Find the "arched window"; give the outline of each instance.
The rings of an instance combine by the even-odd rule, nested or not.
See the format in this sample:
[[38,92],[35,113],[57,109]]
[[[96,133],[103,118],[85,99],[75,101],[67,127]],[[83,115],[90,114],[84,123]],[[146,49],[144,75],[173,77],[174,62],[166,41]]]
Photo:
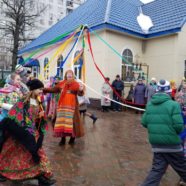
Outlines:
[[129,49],[125,49],[123,52],[122,56],[124,57],[122,60],[123,65],[124,64],[129,63],[133,63],[133,55],[131,50]]
[[57,76],[63,79],[63,67],[61,67],[63,61],[63,57],[61,54],[58,58],[57,63]]
[[125,81],[129,82],[133,81],[133,76],[134,76],[132,71],[133,69],[132,65],[133,61],[133,54],[131,50],[129,49],[125,49],[122,54],[122,70],[121,75],[122,75],[121,77],[123,81]]
[[44,60],[44,76],[45,80],[48,80],[49,78],[49,65],[48,64],[49,60],[47,56]]
[[[75,62],[74,66],[74,70],[75,76],[79,79],[81,79],[82,73],[83,58],[82,56]],[[74,57],[78,56],[80,53],[80,51],[76,51],[75,56]]]

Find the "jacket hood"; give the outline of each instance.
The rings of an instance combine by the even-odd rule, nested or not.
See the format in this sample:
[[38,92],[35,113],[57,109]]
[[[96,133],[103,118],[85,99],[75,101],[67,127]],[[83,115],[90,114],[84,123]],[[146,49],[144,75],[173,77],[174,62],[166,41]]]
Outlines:
[[161,104],[167,101],[171,100],[171,98],[168,94],[164,93],[157,93],[153,95],[151,99],[151,103],[155,105]]

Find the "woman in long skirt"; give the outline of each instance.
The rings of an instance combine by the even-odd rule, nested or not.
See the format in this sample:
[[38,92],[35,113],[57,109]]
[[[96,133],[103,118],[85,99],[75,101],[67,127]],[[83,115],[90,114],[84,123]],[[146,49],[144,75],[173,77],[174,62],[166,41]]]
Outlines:
[[65,74],[64,80],[58,83],[55,87],[51,88],[47,88],[43,89],[44,93],[60,93],[60,96],[57,107],[57,115],[56,122],[54,128],[54,136],[56,137],[60,137],[61,139],[59,145],[64,145],[66,142],[66,137],[70,135],[70,139],[69,144],[74,144],[75,138],[76,137],[81,137],[84,135],[84,131],[83,126],[80,120],[80,117],[78,108],[78,104],[77,95],[83,94],[83,89],[82,91],[79,84],[75,79],[75,78],[74,74],[72,70],[68,70]]
[[29,81],[28,84],[30,90],[29,94],[24,97],[12,107],[7,116],[0,124],[0,128],[3,132],[4,139],[4,143],[1,144],[0,161],[0,181],[13,180],[20,181],[18,180],[37,179],[40,186],[48,186],[53,185],[56,181],[51,179],[52,175],[50,164],[42,147],[46,124],[44,117],[44,112],[42,108],[42,105],[39,101],[38,96],[42,93],[43,83],[36,79]]

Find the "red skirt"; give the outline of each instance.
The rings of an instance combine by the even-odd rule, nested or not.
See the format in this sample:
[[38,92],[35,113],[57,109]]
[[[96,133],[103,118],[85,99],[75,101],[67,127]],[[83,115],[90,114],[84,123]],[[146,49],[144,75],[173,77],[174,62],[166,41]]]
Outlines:
[[8,137],[8,138],[3,145],[2,152],[1,150],[0,157],[0,174],[11,180],[21,180],[30,179],[38,176],[42,174],[49,178],[53,175],[52,174],[49,161],[43,149],[39,149],[38,153],[41,158],[40,163],[38,164],[34,163],[32,159],[32,155],[29,153],[27,149],[17,141],[11,137]]

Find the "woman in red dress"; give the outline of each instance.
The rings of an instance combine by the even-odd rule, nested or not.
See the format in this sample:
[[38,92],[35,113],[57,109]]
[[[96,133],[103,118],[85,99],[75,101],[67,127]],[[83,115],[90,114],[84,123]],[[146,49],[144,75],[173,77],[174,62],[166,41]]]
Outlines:
[[76,137],[82,137],[84,134],[84,130],[81,122],[78,108],[78,104],[77,95],[82,95],[83,91],[80,87],[79,83],[75,80],[75,78],[74,74],[72,70],[69,70],[65,72],[64,80],[58,83],[55,87],[51,88],[44,88],[44,93],[60,93],[60,97],[58,102],[57,111],[57,115],[56,122],[54,128],[54,135],[57,137],[61,137],[61,141],[60,141],[59,145],[64,145],[66,142],[66,136],[70,136],[70,139],[69,144],[74,144],[75,138]]

